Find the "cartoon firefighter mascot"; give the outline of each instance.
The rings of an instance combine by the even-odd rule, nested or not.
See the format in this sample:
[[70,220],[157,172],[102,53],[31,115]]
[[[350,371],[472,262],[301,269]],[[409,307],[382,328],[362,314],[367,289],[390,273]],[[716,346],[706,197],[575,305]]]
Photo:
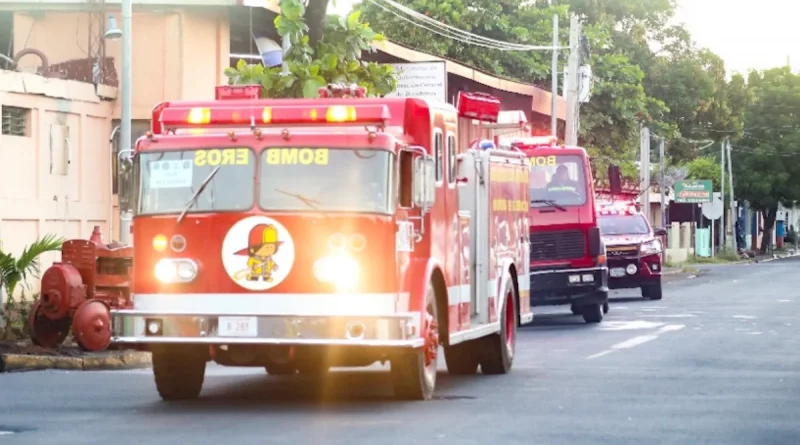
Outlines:
[[270,224],[259,224],[252,228],[249,233],[248,240],[248,248],[236,252],[236,255],[248,255],[247,268],[236,275],[237,279],[245,278],[249,281],[257,281],[262,280],[266,282],[273,282],[272,273],[278,269],[278,266],[273,259],[273,256],[277,251],[282,242],[278,240],[278,233],[276,227]]

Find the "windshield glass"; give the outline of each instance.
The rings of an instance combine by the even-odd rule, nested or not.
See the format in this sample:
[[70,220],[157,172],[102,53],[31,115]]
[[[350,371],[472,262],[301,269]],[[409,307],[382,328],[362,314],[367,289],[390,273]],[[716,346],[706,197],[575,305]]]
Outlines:
[[275,147],[264,150],[261,157],[260,190],[260,206],[265,210],[317,210],[326,211],[392,213],[394,201],[391,192],[393,160],[394,153],[370,149],[287,148]]
[[611,216],[602,216],[598,218],[598,223],[600,231],[602,235],[642,235],[649,234],[650,230],[645,219],[642,215],[613,215]]
[[530,198],[534,207],[544,206],[548,205],[545,201],[561,206],[574,206],[583,205],[586,201],[586,184],[583,159],[576,155],[545,155],[543,156],[532,156],[528,159],[531,165],[530,176]]
[[249,148],[207,149],[140,153],[137,157],[140,172],[140,194],[138,214],[181,213],[205,179],[219,166],[219,170],[210,181],[205,190],[199,195],[195,204],[190,208],[188,212],[219,211],[238,211],[250,209],[253,204],[254,196],[255,156]]

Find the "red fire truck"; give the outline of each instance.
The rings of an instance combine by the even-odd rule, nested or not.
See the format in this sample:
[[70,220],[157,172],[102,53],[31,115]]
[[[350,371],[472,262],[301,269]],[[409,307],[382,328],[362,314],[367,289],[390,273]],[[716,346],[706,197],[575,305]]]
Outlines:
[[596,220],[592,175],[588,156],[584,148],[559,146],[553,136],[504,139],[501,144],[517,148],[526,154],[530,163],[530,220],[531,252],[530,285],[532,306],[570,304],[573,315],[582,315],[586,323],[600,323],[608,309],[608,272],[604,248]]
[[470,146],[457,146],[460,122],[497,119],[499,100],[480,94],[460,94],[457,107],[415,98],[365,98],[361,88],[334,85],[320,90],[320,99],[258,99],[258,86],[218,87],[216,100],[164,102],[153,110],[152,132],[137,141],[133,162],[135,176],[133,309],[112,311],[113,342],[151,349],[156,387],[163,400],[198,397],[208,360],[226,366],[263,366],[271,374],[323,374],[331,367],[364,366],[389,361],[395,394],[401,398],[430,399],[434,391],[440,345],[450,373],[506,374],[514,359],[517,326],[532,321],[527,280],[517,274],[528,269],[528,166],[522,153],[490,147],[479,141]]

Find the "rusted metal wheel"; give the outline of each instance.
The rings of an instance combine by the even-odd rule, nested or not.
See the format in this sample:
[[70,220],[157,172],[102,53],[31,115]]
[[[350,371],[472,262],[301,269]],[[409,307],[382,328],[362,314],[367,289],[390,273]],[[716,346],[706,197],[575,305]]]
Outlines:
[[69,318],[54,321],[42,315],[41,302],[37,300],[32,307],[28,316],[28,326],[32,342],[38,346],[46,348],[55,348],[61,345],[69,334],[70,325]]
[[103,350],[107,348],[111,341],[111,333],[110,312],[108,306],[104,303],[98,300],[90,300],[81,304],[75,312],[72,319],[72,325],[73,335],[76,342],[82,349],[90,352]]

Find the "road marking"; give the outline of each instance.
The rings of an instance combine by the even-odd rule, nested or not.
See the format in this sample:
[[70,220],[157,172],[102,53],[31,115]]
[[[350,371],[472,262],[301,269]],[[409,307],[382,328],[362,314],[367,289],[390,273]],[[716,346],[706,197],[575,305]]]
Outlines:
[[615,331],[628,330],[649,329],[662,326],[666,323],[656,322],[652,322],[641,320],[635,321],[620,321],[604,322],[599,328],[599,330]]
[[758,318],[754,316],[744,315],[734,315],[733,318],[750,320],[755,319],[757,319]]
[[652,334],[642,335],[614,344],[608,349],[587,357],[588,360],[599,358],[610,354],[616,351],[626,349],[630,349],[649,342],[656,339],[661,335],[665,333],[679,330],[685,328],[685,325],[665,325]]
[[779,300],[776,301],[780,302],[791,302],[791,300],[786,299],[783,299]]
[[698,315],[692,314],[667,314],[657,315],[643,314],[642,317],[655,318],[696,318],[697,316]]

